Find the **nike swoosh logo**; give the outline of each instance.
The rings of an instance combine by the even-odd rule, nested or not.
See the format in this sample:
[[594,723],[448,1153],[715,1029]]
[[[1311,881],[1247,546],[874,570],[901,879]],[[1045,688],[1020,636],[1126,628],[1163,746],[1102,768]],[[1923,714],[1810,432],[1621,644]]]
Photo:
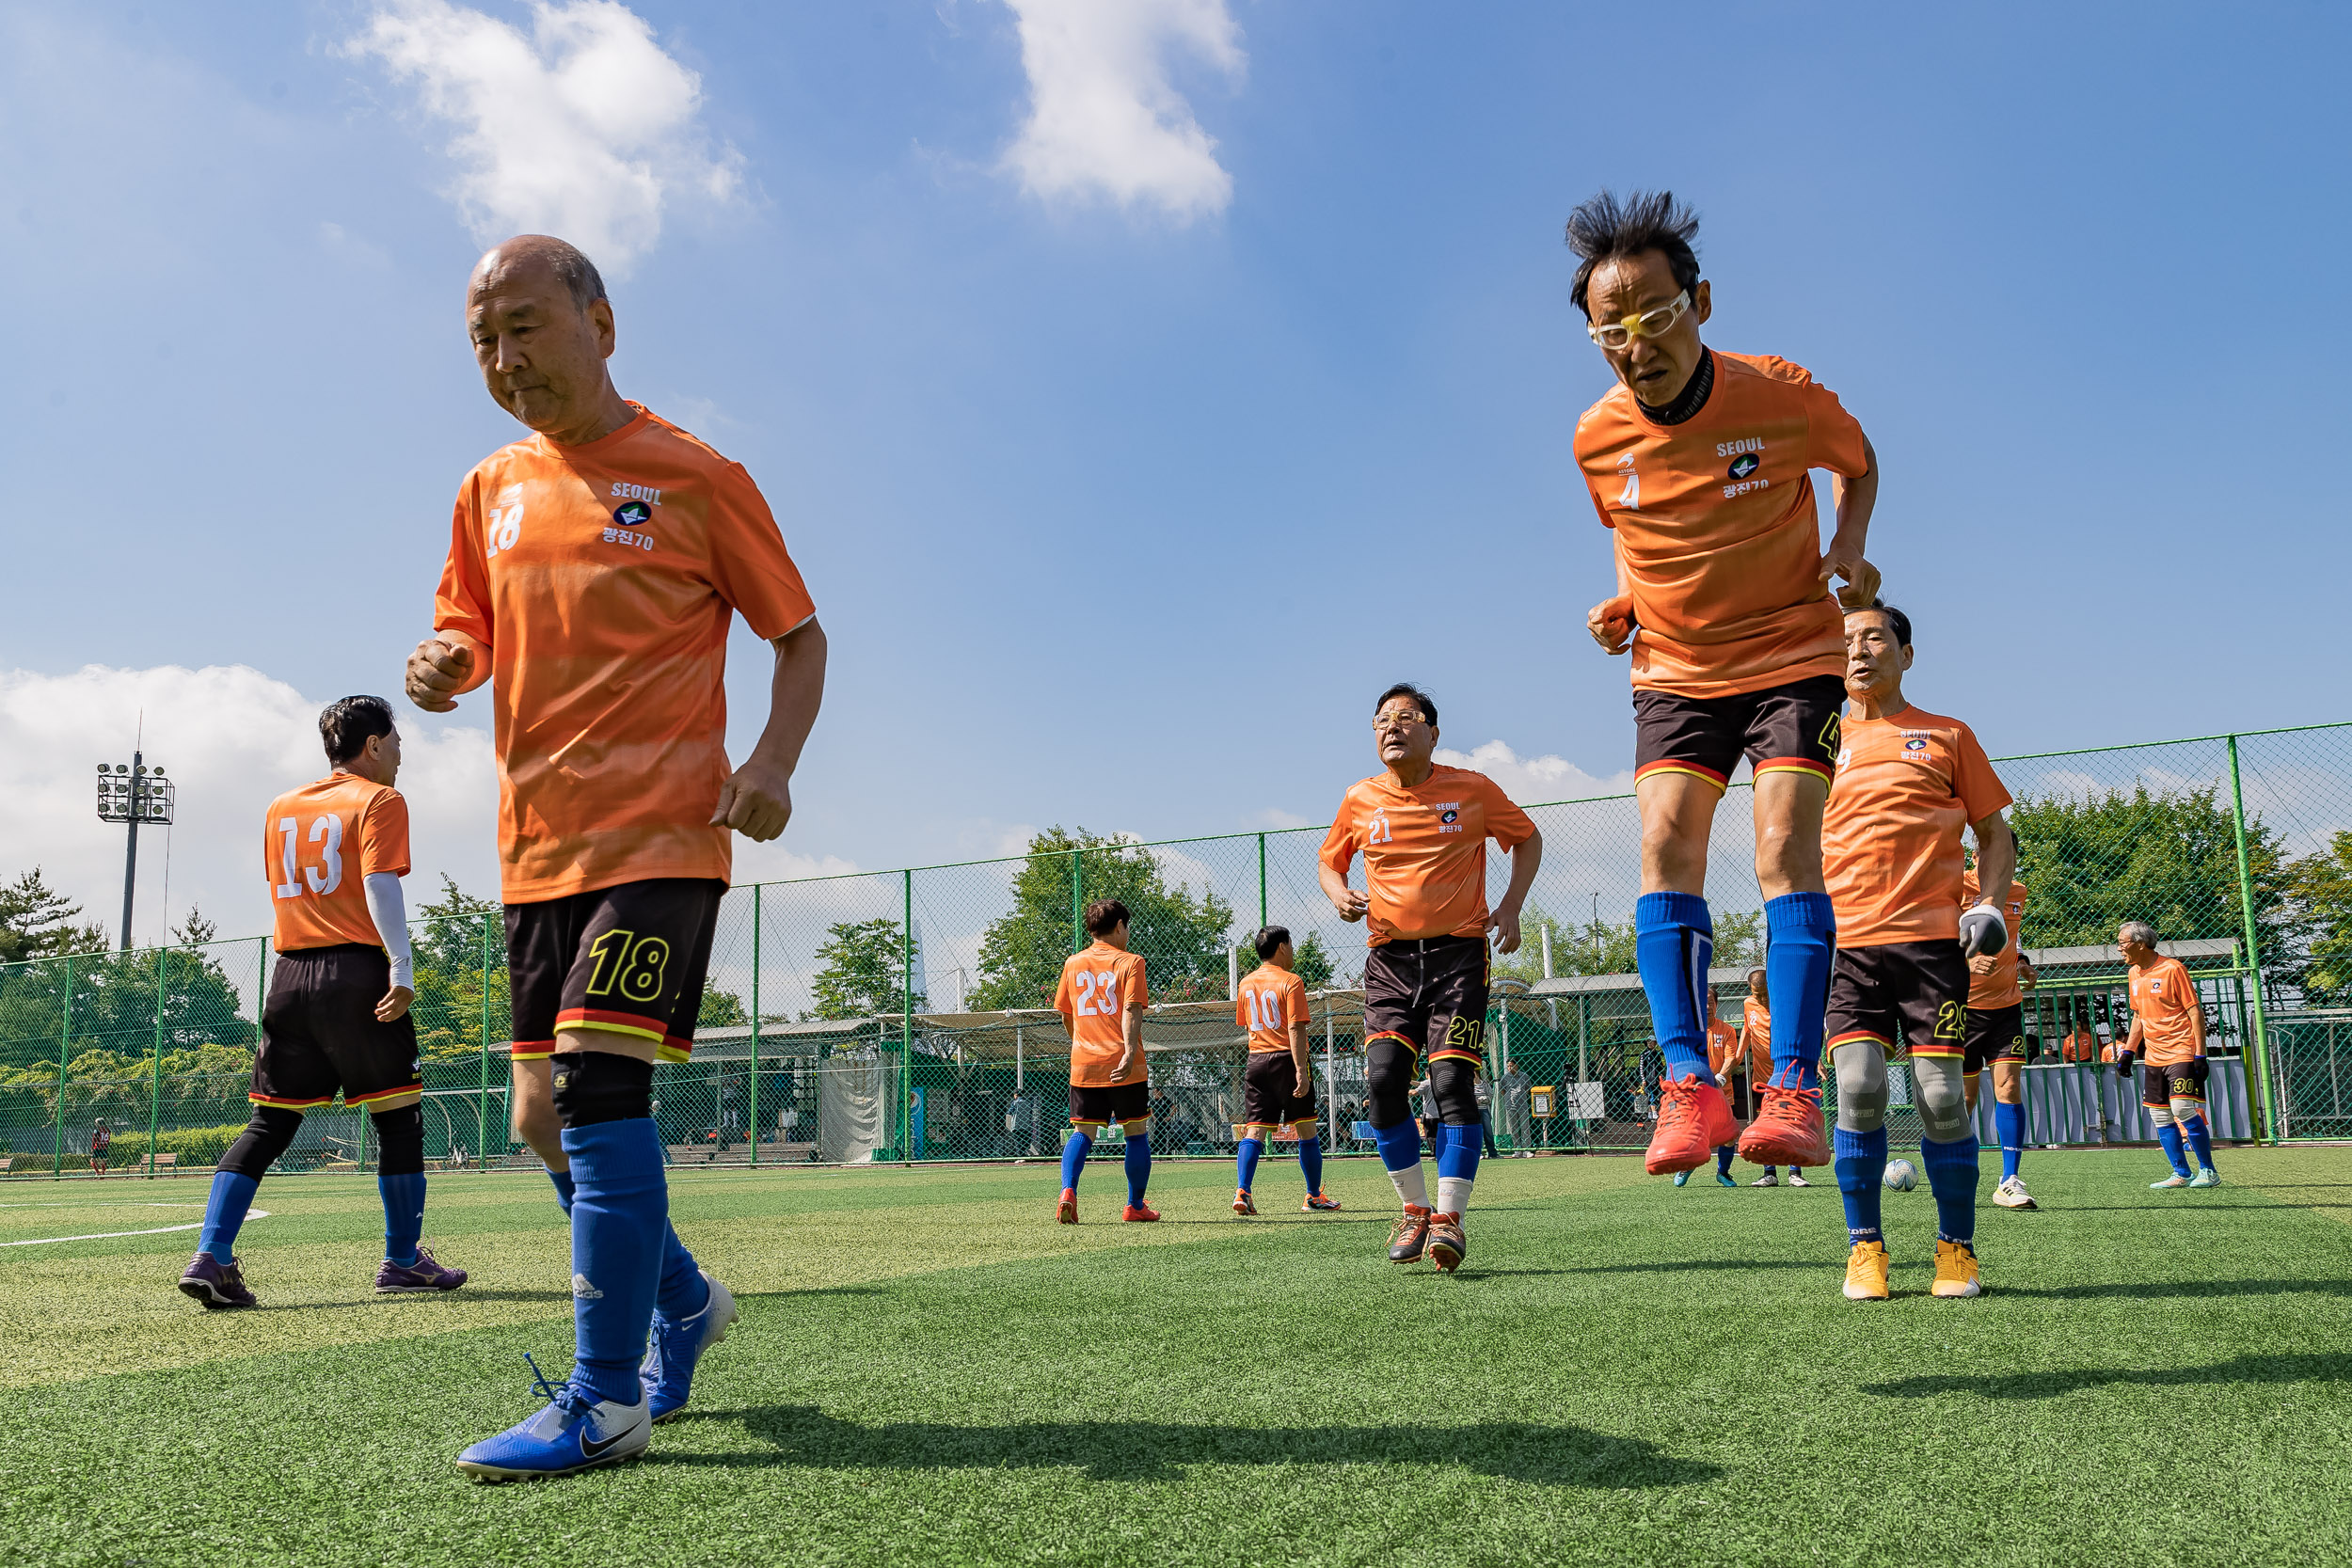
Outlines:
[[622,1434],[618,1433],[599,1442],[583,1433],[581,1438],[581,1449],[584,1457],[591,1459],[599,1457],[618,1442]]

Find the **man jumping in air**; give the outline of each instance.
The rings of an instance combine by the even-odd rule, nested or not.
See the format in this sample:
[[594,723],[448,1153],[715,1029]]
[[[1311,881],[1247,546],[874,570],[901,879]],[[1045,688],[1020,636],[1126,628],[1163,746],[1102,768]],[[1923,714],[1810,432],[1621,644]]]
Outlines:
[[[1770,990],[1781,1006],[1770,1080],[1738,1152],[1754,1164],[1820,1164],[1827,1157],[1820,1102],[1820,1022],[1836,932],[1820,868],[1820,828],[1838,734],[1844,643],[1838,606],[1872,603],[1879,575],[1863,554],[1879,480],[1870,442],[1836,396],[1789,361],[1711,351],[1699,337],[1712,306],[1692,246],[1698,220],[1664,192],[1620,198],[1604,191],[1570,215],[1566,240],[1581,259],[1570,292],[1618,383],[1578,421],[1573,449],[1602,524],[1613,531],[1617,592],[1589,611],[1588,631],[1608,654],[1630,654],[1637,736],[1635,791],[1643,827],[1642,895],[1635,909],[1637,963],[1665,1063],[1666,1086],[1645,1164],[1652,1174],[1694,1169],[1737,1129],[1707,1059],[1705,1026],[1713,926],[1705,895],[1708,836],[1716,806],[1742,755],[1753,765],[1757,879],[1763,895]],[[1822,548],[1810,469],[1835,475],[1836,532]]]

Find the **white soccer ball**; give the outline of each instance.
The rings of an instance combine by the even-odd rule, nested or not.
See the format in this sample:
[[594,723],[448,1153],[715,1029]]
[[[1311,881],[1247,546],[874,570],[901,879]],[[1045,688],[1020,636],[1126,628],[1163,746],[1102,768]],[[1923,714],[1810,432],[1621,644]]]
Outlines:
[[1917,1169],[1908,1160],[1897,1159],[1889,1162],[1884,1170],[1883,1183],[1886,1188],[1899,1192],[1909,1192],[1916,1187],[1918,1180]]

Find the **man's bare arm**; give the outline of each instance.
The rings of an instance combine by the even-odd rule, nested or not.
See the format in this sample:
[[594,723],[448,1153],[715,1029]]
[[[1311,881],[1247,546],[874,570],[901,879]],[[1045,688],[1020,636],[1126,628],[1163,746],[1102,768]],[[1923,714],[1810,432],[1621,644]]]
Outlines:
[[828,647],[821,626],[813,617],[773,642],[776,654],[768,722],[752,752],[723,784],[710,822],[733,828],[756,842],[771,841],[784,832],[792,813],[789,784],[822,701]]
[[437,632],[421,641],[408,658],[405,677],[405,689],[411,702],[427,712],[448,712],[456,706],[455,698],[481,686],[490,675],[489,647],[468,633],[453,629]]
[[1833,474],[1832,482],[1836,519],[1832,540],[1822,559],[1819,577],[1825,587],[1836,578],[1844,578],[1846,586],[1837,591],[1841,603],[1849,608],[1866,608],[1877,598],[1882,574],[1866,559],[1867,538],[1879,487],[1879,468],[1874,449],[1865,436],[1866,471],[1853,479]]
[[1503,895],[1488,918],[1487,927],[1495,932],[1495,951],[1507,955],[1521,946],[1520,911],[1540,866],[1543,846],[1540,831],[1535,831],[1511,852],[1512,873]]

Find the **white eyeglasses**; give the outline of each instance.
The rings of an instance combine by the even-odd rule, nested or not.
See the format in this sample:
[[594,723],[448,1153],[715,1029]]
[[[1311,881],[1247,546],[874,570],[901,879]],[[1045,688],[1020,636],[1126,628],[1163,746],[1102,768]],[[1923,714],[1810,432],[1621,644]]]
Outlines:
[[1670,330],[1692,304],[1691,294],[1686,289],[1666,305],[1609,324],[1596,324],[1588,326],[1588,335],[1597,345],[1609,350],[1623,349],[1634,337],[1656,338]]

